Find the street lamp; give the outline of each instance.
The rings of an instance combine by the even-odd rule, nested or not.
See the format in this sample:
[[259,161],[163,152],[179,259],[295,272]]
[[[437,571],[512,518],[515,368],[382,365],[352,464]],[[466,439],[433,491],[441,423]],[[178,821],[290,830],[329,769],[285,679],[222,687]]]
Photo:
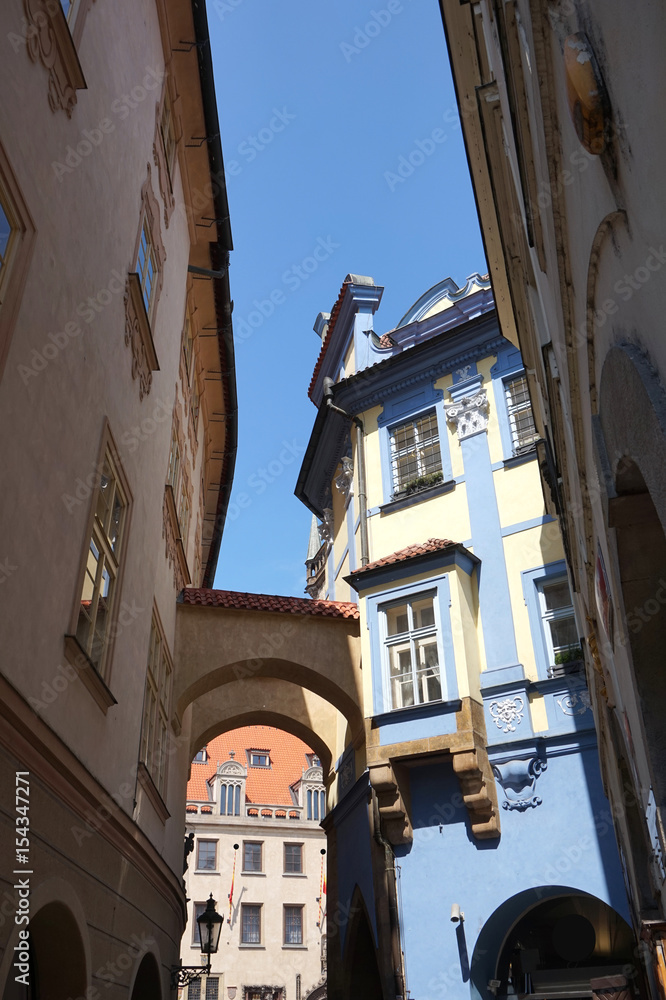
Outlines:
[[222,926],[225,919],[216,912],[216,903],[211,892],[204,911],[197,919],[202,955],[208,956],[206,965],[198,966],[184,966],[180,964],[171,968],[171,989],[175,990],[199,979],[203,974],[208,975],[211,970],[211,955],[217,953]]

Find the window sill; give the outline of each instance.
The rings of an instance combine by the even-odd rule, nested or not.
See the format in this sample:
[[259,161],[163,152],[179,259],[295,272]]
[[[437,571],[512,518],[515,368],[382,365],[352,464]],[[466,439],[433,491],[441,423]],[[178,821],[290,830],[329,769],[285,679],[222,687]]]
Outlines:
[[203,869],[194,869],[192,873],[198,875],[198,874],[207,875],[218,875],[222,874],[217,870]]
[[306,878],[307,878],[307,874],[303,872],[283,872],[283,877]]
[[419,705],[393,709],[387,712],[373,716],[372,720],[373,726],[380,726],[392,721],[398,717],[403,721],[441,715],[445,713],[451,713],[460,711],[462,707],[462,702],[459,698],[451,701],[434,701]]
[[138,768],[137,775],[138,781],[145,792],[155,811],[163,825],[166,825],[166,820],[170,818],[170,814],[163,799],[154,782],[144,762],[140,762]]
[[285,944],[282,946],[282,950],[308,950],[308,946],[304,945],[293,945]]
[[75,636],[67,633],[64,638],[64,654],[69,664],[75,668],[79,677],[105,715],[110,707],[118,703],[117,701]]
[[504,459],[502,464],[504,468],[512,468],[533,460],[537,459],[536,445],[523,453],[515,455],[508,459]]
[[456,485],[455,480],[450,480],[405,496],[387,502],[379,507],[380,514],[388,514],[452,491]]
[[240,943],[238,947],[245,950],[265,950],[265,946],[260,944],[254,944]]
[[242,870],[240,874],[244,876],[255,876],[266,877],[266,873],[257,871],[248,871]]

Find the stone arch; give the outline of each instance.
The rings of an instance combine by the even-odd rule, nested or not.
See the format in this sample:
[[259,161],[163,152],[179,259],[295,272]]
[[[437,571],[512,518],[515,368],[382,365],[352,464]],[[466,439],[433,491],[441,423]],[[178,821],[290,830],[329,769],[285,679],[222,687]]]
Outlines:
[[190,757],[192,758],[199,749],[224,732],[250,725],[266,725],[275,727],[299,738],[316,752],[322,763],[324,776],[330,772],[334,747],[327,744],[320,734],[306,724],[291,716],[266,709],[251,709],[245,712],[229,716],[196,735],[192,740]]
[[137,969],[130,995],[130,1000],[162,1000],[162,991],[159,964],[152,952],[147,952],[141,959]]
[[[44,1000],[69,1000],[87,995],[89,977],[89,964],[86,960],[84,942],[77,919],[71,909],[61,901],[53,900],[32,911],[28,928],[29,940],[25,948],[26,962],[22,951],[15,952],[12,944],[9,957],[11,964],[6,976],[3,1000],[21,1000],[34,996]],[[15,979],[24,973],[24,965],[30,985],[29,989]],[[17,955],[20,963],[18,967],[13,964]],[[19,943],[18,932],[15,939]]]
[[[488,987],[490,980],[500,981],[495,994],[506,994],[509,976],[521,978],[512,983],[515,993],[524,992],[525,983],[521,980],[526,974],[532,977],[532,989],[537,992],[540,979],[547,983],[553,975],[569,976],[573,985],[579,966],[581,976],[587,976],[587,989],[591,978],[602,977],[613,966],[634,966],[635,942],[631,928],[615,910],[597,897],[571,887],[547,885],[522,891],[501,904],[486,921],[477,939],[471,962],[470,988],[473,1000],[493,1000],[494,993]],[[590,933],[588,953],[578,960],[566,955],[566,947],[582,946],[586,933]],[[577,982],[573,989],[581,987]]]

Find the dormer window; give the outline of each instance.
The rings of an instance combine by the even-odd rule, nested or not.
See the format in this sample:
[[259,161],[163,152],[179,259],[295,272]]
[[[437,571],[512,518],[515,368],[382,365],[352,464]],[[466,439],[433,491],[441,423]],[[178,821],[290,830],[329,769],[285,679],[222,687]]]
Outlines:
[[249,759],[249,763],[251,767],[262,768],[270,768],[270,753],[267,751],[248,751]]
[[194,756],[193,762],[201,763],[205,763],[208,759],[207,752],[206,748],[204,747]]

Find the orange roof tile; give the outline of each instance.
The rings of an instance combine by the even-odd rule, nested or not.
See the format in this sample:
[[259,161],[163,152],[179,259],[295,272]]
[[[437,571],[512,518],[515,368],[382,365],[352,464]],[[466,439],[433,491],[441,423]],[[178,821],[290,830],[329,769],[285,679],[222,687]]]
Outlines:
[[455,542],[445,539],[437,539],[431,538],[427,542],[420,544],[414,544],[372,562],[354,571],[352,575],[355,577],[362,573],[368,572],[377,568],[397,563],[423,555],[438,552],[456,544]]
[[[246,802],[262,805],[294,806],[289,786],[301,778],[303,769],[309,766],[306,755],[314,753],[303,741],[274,727],[264,726],[247,726],[223,734],[208,742],[206,763],[192,761],[190,778],[187,788],[187,800],[192,801],[208,801],[207,780],[216,773],[218,764],[230,760],[230,751],[234,751],[234,759],[247,768]],[[264,748],[270,753],[270,767],[249,767],[246,751],[258,747]]]
[[346,280],[342,285],[337,299],[332,309],[327,331],[323,341],[308,390],[308,396],[312,401],[312,396],[313,390],[327,351],[332,339],[333,332],[341,307],[347,285],[352,282]]
[[283,596],[256,594],[199,588],[187,588],[182,591],[180,600],[183,604],[216,607],[221,607],[302,615],[318,615],[331,617],[359,619],[358,605],[353,602],[340,602]]

